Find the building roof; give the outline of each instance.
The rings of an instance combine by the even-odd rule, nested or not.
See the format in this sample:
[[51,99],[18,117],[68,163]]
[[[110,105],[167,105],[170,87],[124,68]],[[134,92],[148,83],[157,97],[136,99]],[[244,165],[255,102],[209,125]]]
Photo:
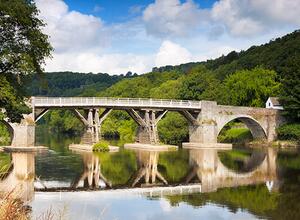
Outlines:
[[274,106],[281,106],[280,101],[279,103],[279,98],[277,97],[269,97],[270,100]]

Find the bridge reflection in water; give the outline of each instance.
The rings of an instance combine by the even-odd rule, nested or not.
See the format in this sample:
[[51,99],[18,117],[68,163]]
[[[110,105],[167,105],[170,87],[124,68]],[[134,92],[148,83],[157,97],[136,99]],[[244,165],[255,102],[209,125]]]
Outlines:
[[272,182],[277,181],[277,171],[276,160],[277,154],[275,150],[271,148],[269,148],[262,151],[254,151],[249,159],[244,162],[243,167],[243,172],[237,172],[230,169],[225,166],[221,161],[218,155],[218,150],[214,149],[189,149],[189,161],[191,168],[191,170],[185,180],[185,185],[196,179],[201,183],[202,188],[202,192],[206,192],[215,191],[219,188],[228,187],[233,187],[245,185],[256,184],[266,182]]
[[[217,153],[221,150],[206,148],[208,149],[188,149],[189,153],[189,164],[190,168],[186,175],[180,183],[168,183],[166,176],[160,172],[158,165],[160,152],[151,150],[135,150],[137,166],[137,170],[132,175],[128,182],[120,186],[114,186],[111,180],[102,173],[101,168],[101,158],[96,154],[89,152],[80,151],[76,152],[82,156],[83,166],[83,172],[74,178],[69,187],[47,188],[47,182],[43,183],[44,188],[42,191],[69,191],[89,189],[110,192],[125,192],[138,193],[152,195],[177,194],[199,192],[208,192],[215,191],[219,188],[228,187],[233,187],[252,184],[264,183],[268,183],[268,186],[278,182],[277,168],[276,163],[277,151],[271,148],[268,148],[262,151],[254,151],[248,159],[243,163],[243,172],[234,171],[226,167],[221,161]],[[19,153],[13,152],[11,155],[11,166],[6,174],[1,176],[0,185],[0,192],[14,192],[14,195],[27,203],[33,200],[35,190],[42,190],[34,187],[41,180],[35,176],[35,153]],[[101,188],[114,188],[110,190],[101,190]]]

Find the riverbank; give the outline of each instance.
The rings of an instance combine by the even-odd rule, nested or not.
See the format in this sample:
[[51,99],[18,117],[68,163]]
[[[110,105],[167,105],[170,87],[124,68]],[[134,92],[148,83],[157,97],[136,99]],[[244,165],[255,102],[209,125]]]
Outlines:
[[272,142],[268,142],[256,140],[251,142],[245,143],[245,146],[252,147],[275,147],[284,149],[293,148],[300,148],[300,143],[296,141],[288,140],[277,140]]

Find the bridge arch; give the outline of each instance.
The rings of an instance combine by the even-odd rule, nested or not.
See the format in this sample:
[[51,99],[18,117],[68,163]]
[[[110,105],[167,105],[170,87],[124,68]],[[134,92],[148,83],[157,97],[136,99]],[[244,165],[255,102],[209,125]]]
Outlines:
[[14,130],[12,126],[11,127],[10,123],[5,120],[0,120],[0,124],[1,123],[6,127],[8,132],[9,132],[10,138],[10,143],[12,143],[14,138]]
[[262,124],[258,121],[252,117],[248,115],[234,115],[222,121],[223,122],[218,123],[217,137],[218,137],[222,129],[229,123],[235,120],[238,120],[245,124],[250,131],[254,139],[267,139],[267,133],[264,128]]

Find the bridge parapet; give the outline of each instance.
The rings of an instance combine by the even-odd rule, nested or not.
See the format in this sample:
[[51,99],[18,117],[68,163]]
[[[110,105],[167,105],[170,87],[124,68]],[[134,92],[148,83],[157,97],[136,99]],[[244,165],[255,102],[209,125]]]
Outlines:
[[111,107],[123,109],[136,107],[139,108],[152,108],[175,109],[201,109],[201,101],[181,100],[156,99],[136,98],[120,98],[98,97],[39,97],[31,97],[32,105],[36,108],[61,108],[66,107],[64,108],[73,107],[81,108],[96,107]]

